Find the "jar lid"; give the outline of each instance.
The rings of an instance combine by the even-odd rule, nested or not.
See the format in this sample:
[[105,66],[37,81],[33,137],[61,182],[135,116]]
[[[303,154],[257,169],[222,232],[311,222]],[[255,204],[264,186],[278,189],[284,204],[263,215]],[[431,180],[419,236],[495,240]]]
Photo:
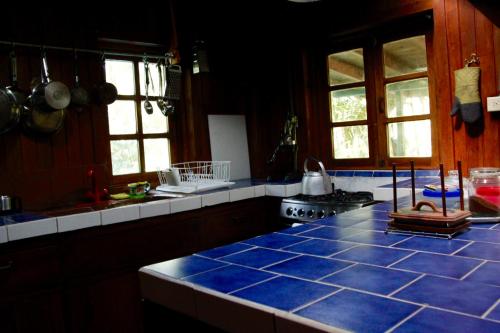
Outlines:
[[489,178],[500,177],[500,168],[492,167],[481,167],[479,168],[471,168],[470,171],[470,177],[475,178]]

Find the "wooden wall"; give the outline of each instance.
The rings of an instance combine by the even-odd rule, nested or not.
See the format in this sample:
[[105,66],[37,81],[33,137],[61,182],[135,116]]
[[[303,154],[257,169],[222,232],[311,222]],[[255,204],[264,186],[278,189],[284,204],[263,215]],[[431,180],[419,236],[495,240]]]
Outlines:
[[[440,158],[450,170],[459,159],[466,168],[477,166],[500,166],[500,114],[483,112],[483,126],[474,127],[458,124],[449,115],[453,98],[454,84],[453,71],[463,66],[463,59],[475,51],[481,58],[481,96],[485,107],[487,97],[500,93],[500,30],[497,21],[483,5],[488,1],[450,0],[363,1],[325,2],[310,5],[264,1],[219,3],[194,1],[175,1],[176,26],[183,70],[183,98],[172,121],[176,161],[210,159],[207,114],[246,114],[252,175],[256,177],[281,176],[291,168],[291,153],[281,152],[276,163],[266,163],[278,143],[288,110],[293,109],[299,116],[299,170],[306,155],[313,154],[326,162],[330,150],[319,128],[329,121],[327,114],[318,108],[320,96],[313,83],[324,73],[318,71],[318,52],[332,32],[339,33],[359,30],[410,14],[432,9],[434,18],[434,48],[436,103],[439,114],[439,131]],[[40,209],[78,201],[91,185],[85,171],[91,166],[96,166],[100,185],[107,186],[111,183],[110,153],[107,138],[108,125],[105,108],[94,106],[82,113],[69,112],[63,130],[50,137],[38,137],[24,134],[20,128],[0,136],[0,194],[19,195],[28,209]],[[57,11],[44,12],[43,21],[36,10],[21,13],[30,23],[19,27],[14,24],[21,14],[12,17],[10,24],[2,21],[1,40],[15,39],[19,41],[62,45],[95,48],[97,37],[138,40],[169,45],[168,3],[142,13],[122,9],[113,14],[109,12],[96,15],[90,9],[76,17]],[[32,77],[39,74],[38,51],[20,50],[20,86],[26,90]],[[193,44],[196,39],[206,40],[211,72],[192,75],[191,70],[191,53]],[[49,51],[49,63],[54,77],[70,85],[72,64],[68,55]],[[82,81],[85,86],[91,86],[100,80],[100,74],[96,58],[82,59]],[[7,68],[8,48],[0,47],[0,83],[8,83]],[[360,14],[359,6],[366,6]]]

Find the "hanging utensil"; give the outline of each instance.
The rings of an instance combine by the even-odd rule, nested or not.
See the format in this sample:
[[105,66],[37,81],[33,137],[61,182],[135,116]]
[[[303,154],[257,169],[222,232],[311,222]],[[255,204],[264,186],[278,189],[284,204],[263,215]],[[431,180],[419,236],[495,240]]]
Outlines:
[[49,112],[56,110],[65,109],[70,104],[71,98],[71,94],[68,87],[60,81],[51,81],[48,70],[45,50],[42,49],[41,56],[41,79],[42,77],[41,83],[32,90],[32,94],[28,98],[28,102],[32,105]]
[[112,104],[117,98],[118,93],[116,87],[112,83],[106,82],[105,56],[103,52],[101,59],[101,63],[103,72],[103,82],[97,86],[97,99],[100,104],[107,105]]
[[83,111],[83,107],[88,106],[90,102],[90,98],[88,93],[86,89],[82,88],[80,85],[79,75],[78,58],[76,50],[74,53],[74,86],[71,92],[71,104],[75,110],[79,112]]
[[0,134],[4,133],[15,127],[19,123],[22,106],[26,100],[26,96],[17,88],[17,68],[15,56],[12,50],[10,55],[11,59],[10,74],[11,72],[11,85],[4,89],[0,89]]
[[149,100],[149,93],[150,77],[149,62],[147,56],[145,56],[144,59],[145,76],[146,90],[146,98],[144,104],[144,108],[147,114],[152,114],[153,112],[153,107]]
[[19,106],[23,106],[26,103],[27,95],[26,93],[18,88],[17,71],[17,59],[14,48],[12,50],[9,55],[10,59],[10,77],[11,83],[9,87],[6,88],[8,89],[15,98],[16,102]]
[[164,82],[163,67],[163,63],[161,59],[160,58],[157,64],[158,73],[159,81],[159,88],[158,95],[157,104],[161,112],[164,114],[165,104],[165,102],[162,95],[164,90],[163,91]]

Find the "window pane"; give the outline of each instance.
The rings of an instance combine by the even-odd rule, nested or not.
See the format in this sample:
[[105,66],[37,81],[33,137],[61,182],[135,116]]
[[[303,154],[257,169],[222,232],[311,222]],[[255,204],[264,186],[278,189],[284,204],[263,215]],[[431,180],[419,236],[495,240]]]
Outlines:
[[123,101],[119,100],[108,106],[108,112],[109,132],[111,135],[126,134],[135,134],[137,131],[137,126],[135,106],[135,101]]
[[[159,77],[158,68],[156,63],[151,62],[149,63],[150,79],[150,83],[148,91],[150,97],[155,97],[159,96]],[[143,62],[139,62],[139,72],[140,90],[140,94],[144,96],[146,91],[145,86],[145,70]]]
[[384,44],[383,48],[385,77],[392,77],[412,73],[422,72],[427,70],[425,37],[424,35],[400,40]]
[[330,93],[331,111],[331,118],[332,122],[339,122],[359,120],[367,120],[365,87],[361,87],[359,88],[348,89],[333,91]]
[[423,120],[419,121],[400,122],[388,124],[388,144],[390,157],[431,157],[432,153],[431,134],[431,124],[430,120]]
[[111,140],[112,171],[113,175],[118,175],[135,173],[139,173],[139,157],[138,140]]
[[333,86],[337,85],[364,81],[364,72],[363,49],[359,48],[343,52],[335,53],[328,56],[328,65],[329,85]]
[[135,79],[133,62],[129,61],[117,60],[105,60],[106,76],[106,81],[115,85],[117,89],[119,95],[135,95]]
[[147,114],[144,108],[144,101],[141,102],[143,133],[147,134],[156,133],[168,133],[168,118],[163,115],[157,105],[156,101],[150,101],[153,107],[153,114]]
[[426,77],[421,79],[411,80],[394,83],[386,85],[387,111],[387,116],[390,118],[396,117],[426,114],[430,114],[428,80]]
[[360,125],[358,126],[334,127],[332,134],[333,136],[334,150],[333,154],[335,159],[360,158],[369,158],[368,133],[368,125]]
[[145,139],[144,142],[145,164],[146,172],[155,171],[159,169],[164,169],[169,167],[170,161],[169,140],[165,138],[159,139]]

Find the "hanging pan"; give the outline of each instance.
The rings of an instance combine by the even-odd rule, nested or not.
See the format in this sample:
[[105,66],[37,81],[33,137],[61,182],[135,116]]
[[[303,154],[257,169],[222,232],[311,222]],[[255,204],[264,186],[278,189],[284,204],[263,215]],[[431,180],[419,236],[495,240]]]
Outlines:
[[15,54],[13,50],[10,54],[11,64],[10,63],[11,84],[10,86],[0,90],[0,134],[4,133],[15,127],[19,122],[21,113],[21,109],[26,101],[26,95],[17,88],[17,63]]
[[80,86],[79,75],[78,58],[75,50],[74,57],[74,86],[71,92],[71,104],[75,110],[79,112],[83,111],[83,108],[89,105],[90,101],[90,97],[86,89]]
[[116,99],[118,94],[117,89],[112,83],[106,82],[105,57],[103,53],[101,60],[101,65],[102,67],[104,80],[98,85],[96,90],[97,96],[97,100],[99,104],[106,105],[112,104]]

